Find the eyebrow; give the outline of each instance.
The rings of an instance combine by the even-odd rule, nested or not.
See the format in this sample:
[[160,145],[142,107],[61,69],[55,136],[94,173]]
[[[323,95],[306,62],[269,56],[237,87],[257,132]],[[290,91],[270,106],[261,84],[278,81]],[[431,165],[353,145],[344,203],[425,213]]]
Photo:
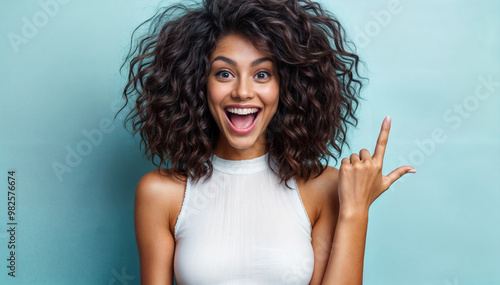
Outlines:
[[[233,60],[223,56],[217,56],[212,62],[212,63],[218,60],[224,61],[225,62],[231,65],[236,66],[237,66],[237,63]],[[271,61],[272,63],[272,59],[268,57],[264,57],[256,60],[251,63],[251,67],[253,67],[267,61]]]

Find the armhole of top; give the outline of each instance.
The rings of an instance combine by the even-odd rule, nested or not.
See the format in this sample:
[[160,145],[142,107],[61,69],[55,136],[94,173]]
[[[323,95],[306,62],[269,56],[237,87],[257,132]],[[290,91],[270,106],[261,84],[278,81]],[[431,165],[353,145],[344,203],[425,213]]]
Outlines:
[[182,225],[184,213],[188,210],[186,208],[188,197],[189,199],[190,180],[188,177],[187,180],[185,188],[183,201],[177,218],[176,223],[174,227],[174,238],[177,242],[178,236],[178,232],[181,225]]
[[297,201],[301,208],[302,208],[303,218],[304,218],[309,229],[309,232],[312,233],[312,227],[310,219],[302,199],[299,192],[298,186],[294,177],[290,180],[293,182],[293,188],[296,193],[298,201],[297,199]]

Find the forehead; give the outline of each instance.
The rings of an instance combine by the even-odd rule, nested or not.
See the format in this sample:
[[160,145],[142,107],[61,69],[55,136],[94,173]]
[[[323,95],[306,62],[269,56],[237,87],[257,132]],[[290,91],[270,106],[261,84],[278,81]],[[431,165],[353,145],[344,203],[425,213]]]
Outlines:
[[254,57],[267,57],[272,58],[272,55],[265,50],[264,48],[256,46],[253,42],[246,38],[240,35],[234,34],[228,34],[230,35],[223,36],[217,43],[213,52],[210,57],[210,60],[212,60],[216,57],[222,55],[226,55],[239,56],[243,58]]

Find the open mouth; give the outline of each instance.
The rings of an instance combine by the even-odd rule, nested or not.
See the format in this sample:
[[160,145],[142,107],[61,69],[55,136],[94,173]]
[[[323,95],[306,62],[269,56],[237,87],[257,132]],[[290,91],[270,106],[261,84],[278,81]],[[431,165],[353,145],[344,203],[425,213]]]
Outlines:
[[260,108],[254,108],[256,107],[248,108],[240,108],[230,107],[225,109],[226,116],[231,126],[238,130],[248,130],[248,128],[250,132],[253,127],[255,120],[260,112]]

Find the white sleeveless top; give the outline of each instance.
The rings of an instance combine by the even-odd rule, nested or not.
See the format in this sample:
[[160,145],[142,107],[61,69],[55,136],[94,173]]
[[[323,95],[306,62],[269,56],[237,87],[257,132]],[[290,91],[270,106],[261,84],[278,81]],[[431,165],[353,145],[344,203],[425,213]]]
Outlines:
[[288,184],[292,189],[287,188],[284,184],[279,184],[279,178],[273,173],[268,164],[268,154],[254,159],[235,161],[222,159],[214,156],[212,160],[214,171],[212,176],[207,182],[202,179],[195,183],[188,179],[183,203],[175,227],[175,239],[174,270],[176,282],[180,285],[227,284],[309,284],[312,276],[314,264],[314,255],[311,240],[311,224],[299,194],[295,180],[291,179]]

